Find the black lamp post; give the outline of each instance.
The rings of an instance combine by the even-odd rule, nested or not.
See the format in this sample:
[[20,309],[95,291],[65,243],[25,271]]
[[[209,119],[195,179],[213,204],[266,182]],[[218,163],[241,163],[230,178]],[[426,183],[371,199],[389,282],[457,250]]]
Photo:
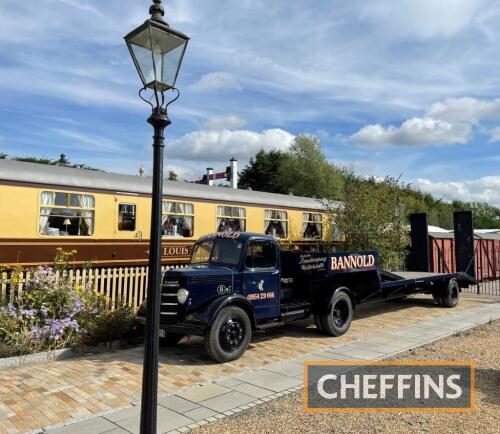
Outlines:
[[[171,122],[167,115],[167,106],[179,97],[179,91],[174,87],[189,37],[171,28],[163,18],[164,10],[160,0],[154,0],[149,11],[151,17],[124,38],[143,84],[138,96],[152,106],[152,115],[147,119],[154,129],[154,148],[151,220],[148,286],[148,299],[146,316],[141,411],[140,430],[141,434],[157,434],[157,402],[159,335],[161,286],[161,227],[163,168],[164,130]],[[169,102],[165,103],[164,91],[174,90],[178,94]],[[142,95],[148,88],[153,94],[149,100]]]

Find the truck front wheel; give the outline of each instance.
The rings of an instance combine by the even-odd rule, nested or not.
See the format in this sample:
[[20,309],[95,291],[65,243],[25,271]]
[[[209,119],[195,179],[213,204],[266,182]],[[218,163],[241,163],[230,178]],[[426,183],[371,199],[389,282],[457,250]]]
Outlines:
[[227,306],[220,310],[212,324],[205,332],[205,346],[209,356],[218,362],[228,362],[239,358],[246,350],[250,342],[252,333],[250,320],[246,312],[242,309],[236,306]]
[[325,333],[332,336],[340,336],[347,332],[352,321],[353,315],[353,309],[351,299],[345,291],[340,290],[334,293],[331,300],[331,306],[328,314],[322,315],[321,322]]

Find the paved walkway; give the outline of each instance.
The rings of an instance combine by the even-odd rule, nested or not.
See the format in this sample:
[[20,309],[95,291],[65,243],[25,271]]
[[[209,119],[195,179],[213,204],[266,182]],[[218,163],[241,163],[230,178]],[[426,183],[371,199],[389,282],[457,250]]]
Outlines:
[[[463,297],[459,306],[452,310],[437,307],[430,298],[417,298],[397,303],[383,303],[358,309],[350,331],[339,339],[321,336],[310,323],[296,324],[257,334],[246,354],[239,360],[223,365],[215,364],[206,357],[201,339],[193,339],[182,344],[175,350],[163,349],[160,359],[159,412],[159,433],[178,429],[183,431],[269,400],[302,387],[302,361],[310,360],[377,359],[422,344],[500,315],[500,304],[498,300],[469,296]],[[140,396],[142,347],[75,359],[9,369],[0,373],[0,433],[14,433],[31,431],[93,417],[89,420],[50,431],[54,434],[63,433],[137,432],[139,409],[136,405]]]

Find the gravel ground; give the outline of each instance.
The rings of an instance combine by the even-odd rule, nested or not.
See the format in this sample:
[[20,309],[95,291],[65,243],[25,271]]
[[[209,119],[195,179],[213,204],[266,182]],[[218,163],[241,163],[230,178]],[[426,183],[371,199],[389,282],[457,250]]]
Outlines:
[[305,414],[303,408],[303,392],[295,393],[240,414],[202,427],[192,432],[197,434],[206,433],[299,433],[379,434],[384,433],[398,434],[402,433],[471,434],[475,433],[488,434],[500,434],[500,320],[490,323],[416,349],[398,355],[392,360],[466,360],[471,359],[476,361],[476,408],[474,414],[462,413],[400,413],[331,413]]

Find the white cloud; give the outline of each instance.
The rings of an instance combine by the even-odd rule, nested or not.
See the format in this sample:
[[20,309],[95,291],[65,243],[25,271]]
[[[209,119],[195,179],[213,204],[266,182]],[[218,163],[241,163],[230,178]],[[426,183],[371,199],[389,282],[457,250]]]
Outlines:
[[79,1],[75,0],[55,0],[65,4],[66,4],[82,11],[90,12],[95,15],[99,17],[102,17],[102,13],[90,4],[84,1],[80,0]]
[[438,37],[451,37],[467,28],[476,15],[487,2],[480,0],[437,0],[378,0],[362,3],[362,18],[369,19],[384,30],[403,37],[409,37],[419,39],[426,39]]
[[207,121],[204,125],[204,130],[217,131],[227,129],[232,130],[244,127],[247,123],[245,119],[241,117],[234,115],[228,115],[224,116],[216,116],[209,119]]
[[118,152],[124,150],[119,144],[114,141],[102,136],[83,133],[78,131],[66,130],[68,129],[53,128],[52,131],[63,137],[71,140],[71,143],[66,146],[78,149],[101,151],[108,152]]
[[490,134],[490,138],[489,143],[493,143],[500,142],[500,127],[497,127],[493,128]]
[[238,83],[234,75],[226,72],[212,72],[204,75],[195,83],[191,84],[190,89],[196,92],[213,92],[221,90],[241,90],[242,88]]
[[248,130],[237,130],[233,131],[226,129],[217,131],[210,131],[206,130],[191,132],[167,145],[169,155],[173,157],[185,160],[206,161],[228,161],[232,156],[241,161],[246,161],[256,154],[262,148],[267,150],[274,149],[285,150],[289,148],[293,141],[295,136],[281,129],[270,129],[262,131],[261,133]]
[[379,124],[368,125],[362,128],[350,137],[351,140],[358,144],[365,146],[378,146],[382,147],[387,145],[400,146],[433,145],[437,145],[459,143],[465,144],[470,139],[471,131],[471,126],[463,123],[451,123],[426,117],[422,118],[416,117],[406,120],[400,127],[392,126],[385,127]]
[[434,103],[427,112],[427,116],[436,119],[452,122],[464,122],[476,124],[482,119],[487,118],[493,118],[500,117],[500,99],[490,100],[484,100],[468,97],[463,97],[459,98],[450,98],[440,101]]
[[443,199],[449,201],[456,199],[467,201],[486,202],[500,207],[500,176],[487,176],[478,179],[469,181],[441,182],[432,181],[427,179],[418,179],[413,185],[424,191],[428,192],[435,196]]

